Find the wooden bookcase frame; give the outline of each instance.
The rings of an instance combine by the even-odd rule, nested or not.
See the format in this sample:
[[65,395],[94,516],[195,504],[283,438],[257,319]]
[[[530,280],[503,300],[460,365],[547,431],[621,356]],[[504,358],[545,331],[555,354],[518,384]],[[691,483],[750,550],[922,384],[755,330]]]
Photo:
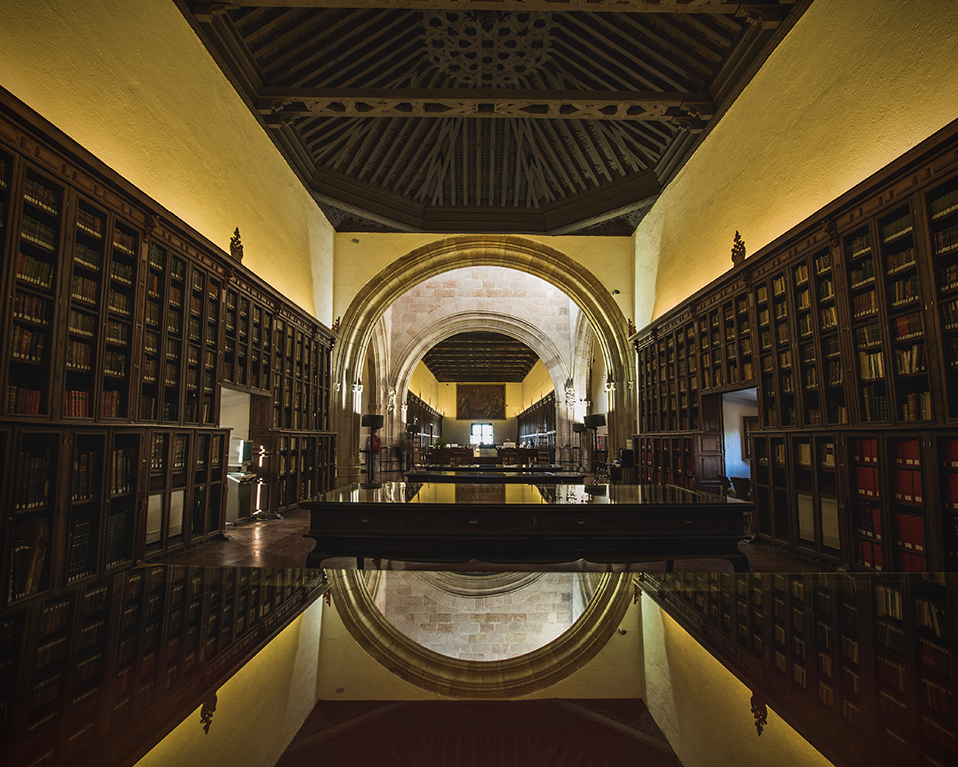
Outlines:
[[[760,425],[753,435],[753,493],[758,506],[758,537],[832,566],[909,571],[958,569],[958,489],[952,452],[958,415],[958,167],[958,123],[951,124],[748,259],[634,336],[638,363],[640,432],[632,441],[638,459],[632,480],[688,484],[688,474],[678,469],[693,454],[695,486],[705,490],[720,462],[704,463],[703,437],[721,433],[721,420],[709,424],[712,395],[756,385]],[[826,449],[833,466],[822,466],[818,452]],[[905,488],[920,488],[922,501]]]
[[[335,469],[335,437],[328,431],[333,333],[247,269],[155,203],[5,91],[0,91],[0,333],[11,352],[0,359],[0,461],[5,465],[0,504],[10,510],[0,523],[0,607],[26,603],[178,549],[206,541],[224,531],[228,430],[218,429],[221,386],[237,387],[269,401],[266,431],[294,434],[303,445],[294,474],[263,477],[267,498],[278,499],[281,483],[286,507],[332,487]],[[261,439],[255,449],[267,471],[279,464],[280,440]],[[276,321],[290,329],[291,345],[277,343]],[[165,440],[151,469],[154,436]],[[72,488],[82,474],[85,491],[74,499]],[[125,467],[123,478],[115,474],[117,463]]]

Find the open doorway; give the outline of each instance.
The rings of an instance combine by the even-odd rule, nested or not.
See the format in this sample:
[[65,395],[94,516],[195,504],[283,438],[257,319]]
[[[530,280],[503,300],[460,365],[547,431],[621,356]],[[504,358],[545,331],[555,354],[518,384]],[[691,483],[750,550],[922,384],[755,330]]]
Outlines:
[[231,429],[228,458],[226,518],[227,526],[249,521],[256,507],[258,484],[251,469],[253,459],[250,438],[250,425],[251,397],[249,393],[222,388],[220,399],[220,413],[219,422],[222,427]]
[[731,481],[732,490],[736,496],[745,499],[751,497],[752,469],[752,448],[750,434],[758,426],[757,388],[751,388],[722,394],[722,400],[725,464],[725,475]]

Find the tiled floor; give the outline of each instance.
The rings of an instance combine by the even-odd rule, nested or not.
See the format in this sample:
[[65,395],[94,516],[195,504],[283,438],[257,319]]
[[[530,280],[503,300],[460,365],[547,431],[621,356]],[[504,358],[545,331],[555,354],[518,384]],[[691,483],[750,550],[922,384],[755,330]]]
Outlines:
[[[305,567],[308,553],[315,547],[315,540],[303,537],[309,526],[309,512],[297,508],[283,514],[283,519],[257,521],[227,528],[229,540],[213,541],[191,549],[173,554],[162,560],[164,563],[186,565],[263,567]],[[409,569],[471,571],[664,571],[665,563],[641,563],[629,565],[594,564],[581,560],[557,565],[489,564],[475,561],[453,565],[365,559],[362,565],[368,569]],[[801,558],[768,544],[741,542],[738,547],[747,556],[752,572],[813,572],[824,570],[822,565]],[[699,559],[695,560],[677,560],[674,566],[677,571],[731,572],[731,566],[726,560]],[[353,569],[357,566],[356,558],[328,559],[324,565],[331,568]]]

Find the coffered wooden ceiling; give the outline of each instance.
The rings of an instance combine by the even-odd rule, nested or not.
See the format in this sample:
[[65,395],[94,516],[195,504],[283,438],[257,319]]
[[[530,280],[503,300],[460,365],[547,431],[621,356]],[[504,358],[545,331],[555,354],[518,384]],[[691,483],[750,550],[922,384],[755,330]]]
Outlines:
[[628,234],[811,0],[481,0],[270,0],[209,3],[174,0],[216,60],[338,231],[374,231]]
[[439,382],[497,382],[506,383],[523,381],[540,357],[522,342],[499,333],[480,331],[460,333],[441,342],[428,351],[422,361]]

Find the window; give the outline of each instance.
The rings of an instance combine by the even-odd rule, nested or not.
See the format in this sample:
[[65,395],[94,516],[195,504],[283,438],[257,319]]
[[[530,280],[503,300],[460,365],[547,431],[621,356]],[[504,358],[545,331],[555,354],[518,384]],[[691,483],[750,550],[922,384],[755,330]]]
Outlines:
[[470,428],[470,444],[494,444],[493,424],[489,422],[473,422]]

